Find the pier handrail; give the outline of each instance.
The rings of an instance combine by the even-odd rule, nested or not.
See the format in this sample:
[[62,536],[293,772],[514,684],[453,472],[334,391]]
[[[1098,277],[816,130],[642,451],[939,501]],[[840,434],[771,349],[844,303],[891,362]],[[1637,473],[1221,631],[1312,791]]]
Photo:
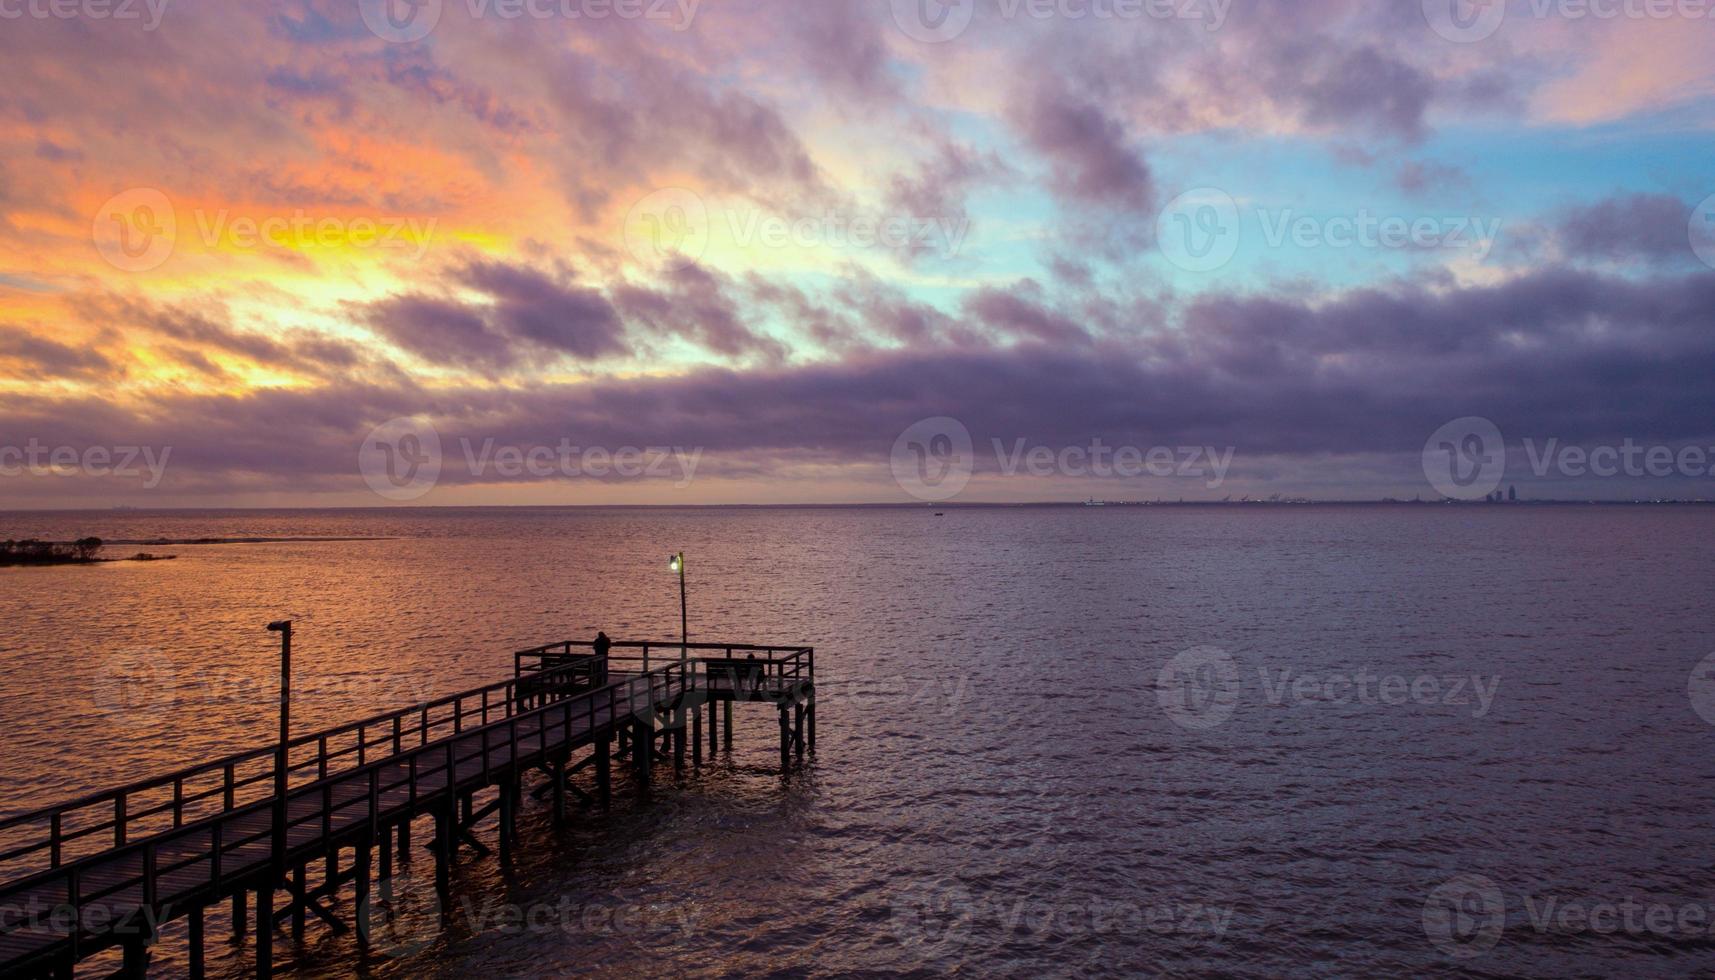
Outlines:
[[[668,641],[615,641],[610,644],[609,662],[649,664],[649,651],[659,651],[658,662],[677,661],[679,649],[684,648],[692,661],[739,660],[750,654],[759,654],[757,663],[782,666],[781,676],[804,680],[814,680],[814,650],[811,646],[735,644]],[[594,655],[593,640],[564,640],[520,651],[515,654],[515,676],[525,676],[543,669],[542,665],[561,658],[582,658]],[[639,656],[622,656],[614,652],[637,649]],[[717,657],[710,655],[718,652],[724,655]],[[535,666],[528,661],[535,657]]]
[[[598,709],[606,707],[610,724],[622,708],[638,717],[696,688],[696,672],[675,661],[654,670],[582,692],[463,731],[457,736],[426,743],[288,791],[288,799],[318,799],[319,808],[289,821],[288,829],[313,821],[322,825],[324,836],[349,832],[357,825],[332,826],[339,811],[363,808],[358,820],[376,820],[379,797],[388,790],[409,787],[408,807],[416,806],[420,781],[427,776],[447,774],[436,794],[458,784],[458,765],[480,757],[486,770],[490,754],[503,745],[513,762],[534,736],[540,752],[545,750],[549,731],[557,729],[572,737],[575,719],[583,719],[582,733],[593,733]],[[0,907],[9,898],[64,878],[64,907],[70,908],[74,945],[83,931],[85,906],[141,885],[141,907],[159,907],[158,882],[165,875],[207,863],[208,887],[218,889],[223,884],[223,862],[228,853],[272,835],[271,825],[243,837],[226,835],[226,825],[268,810],[276,802],[270,797],[202,818],[173,830],[87,856],[0,885]],[[83,874],[97,863],[108,863],[135,854],[142,855],[140,877],[103,882],[98,891],[83,891]],[[40,926],[39,919],[20,916],[0,921],[0,936]],[[520,738],[519,722],[552,714],[557,718]],[[405,766],[407,777],[383,784],[382,770]],[[458,754],[459,742],[481,735],[480,745],[472,753]],[[205,836],[208,842],[189,852],[167,848]],[[360,784],[363,794],[341,798],[335,788]],[[499,745],[491,744],[490,734],[505,731],[508,738]],[[244,876],[257,874],[256,861],[235,873]],[[424,768],[419,761],[431,758],[439,765]],[[643,697],[635,696],[641,684]]]
[[[253,801],[256,786],[262,786],[271,799],[276,746],[270,744],[0,819],[0,883],[11,880],[6,867],[45,851],[50,870],[67,863],[68,850],[88,839],[111,833],[111,847],[121,847],[146,835],[179,829],[192,820],[224,814]],[[295,737],[288,744],[288,778],[313,771],[316,781],[327,777],[353,755],[358,766],[365,764],[370,750],[391,745],[393,755],[410,743],[427,744],[466,732],[469,723],[487,724],[496,708],[513,712],[520,677],[510,678]],[[43,824],[41,835],[17,843],[7,842],[6,833],[31,824]],[[316,751],[294,761],[292,754],[312,745]],[[207,787],[192,784],[200,777],[215,777]],[[572,674],[574,666],[552,668],[552,672]],[[341,746],[340,740],[356,733],[355,741]],[[370,729],[379,726],[385,730],[372,736]],[[130,805],[146,795],[141,807]]]

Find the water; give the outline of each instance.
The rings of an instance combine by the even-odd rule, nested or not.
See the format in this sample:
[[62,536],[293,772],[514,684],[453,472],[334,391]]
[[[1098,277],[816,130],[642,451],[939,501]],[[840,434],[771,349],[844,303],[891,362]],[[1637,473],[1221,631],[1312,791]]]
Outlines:
[[[175,546],[176,562],[0,571],[6,627],[0,638],[0,813],[270,739],[275,651],[263,623],[294,615],[300,731],[505,676],[512,650],[562,637],[672,638],[679,612],[668,552],[687,550],[693,639],[815,644],[820,685],[818,758],[803,775],[781,781],[767,709],[742,710],[735,753],[683,783],[664,775],[646,803],[624,786],[610,815],[584,814],[559,833],[532,801],[516,870],[467,856],[458,871],[452,926],[440,933],[409,876],[389,938],[370,955],[313,924],[305,947],[278,954],[309,973],[395,976],[890,973],[994,975],[1681,975],[1715,968],[1715,946],[1694,912],[1715,909],[1715,725],[1715,696],[1689,680],[1715,646],[1713,512],[1688,508],[1311,508],[1248,509],[793,510],[574,510],[6,515],[7,537],[388,536],[385,541]],[[229,946],[217,916],[209,940],[216,974],[246,975],[251,948]],[[1635,928],[1589,928],[1567,908],[1622,916],[1630,900]],[[181,926],[161,943],[156,973],[184,970]],[[1465,917],[1437,918],[1452,879]]]

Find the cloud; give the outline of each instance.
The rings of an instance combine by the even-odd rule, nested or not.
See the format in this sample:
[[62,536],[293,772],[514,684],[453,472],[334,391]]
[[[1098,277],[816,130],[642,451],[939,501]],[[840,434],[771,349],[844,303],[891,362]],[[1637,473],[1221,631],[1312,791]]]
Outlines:
[[1688,230],[1693,207],[1673,195],[1636,193],[1616,196],[1591,204],[1568,209],[1559,218],[1556,230],[1563,249],[1570,255],[1578,258],[1612,261],[1681,262],[1693,259]]
[[476,259],[449,270],[451,280],[483,295],[483,302],[468,301],[451,295],[401,294],[364,305],[360,311],[369,325],[396,345],[429,362],[447,366],[470,365],[489,374],[515,368],[537,357],[587,362],[629,351],[620,317],[601,293],[528,266]]
[[1467,187],[1471,184],[1471,175],[1463,168],[1427,161],[1407,161],[1399,165],[1395,175],[1395,185],[1407,195],[1419,196]]
[[663,275],[660,289],[627,284],[614,289],[614,304],[627,317],[658,336],[682,338],[716,354],[732,357],[757,354],[770,361],[781,361],[787,354],[785,345],[744,325],[745,314],[731,294],[734,285],[728,278],[692,262]]
[[1152,173],[1140,152],[1133,146],[1124,124],[1093,101],[1059,89],[1045,88],[1028,92],[1012,110],[1012,122],[1026,142],[1057,169],[1050,185],[1078,202],[1111,206],[1131,212],[1143,212],[1154,206],[1156,194]]
[[110,360],[95,350],[70,346],[42,337],[18,327],[0,324],[0,362],[6,362],[10,371],[39,378],[99,379],[114,376],[120,373]]
[[[1449,290],[1405,283],[1316,300],[1243,295],[1209,296],[1192,304],[1175,323],[1130,337],[1071,344],[1028,339],[977,346],[939,345],[855,352],[841,360],[746,369],[704,368],[664,377],[612,378],[518,388],[377,386],[346,383],[227,396],[163,393],[137,411],[90,399],[11,393],[0,398],[0,414],[11,431],[49,441],[173,445],[180,478],[219,487],[228,476],[244,486],[352,488],[355,447],[369,426],[400,415],[434,418],[447,445],[495,438],[505,445],[697,446],[758,478],[811,457],[833,467],[882,467],[895,436],[918,419],[946,414],[962,420],[981,442],[1022,438],[1049,445],[1232,445],[1242,460],[1291,460],[1300,469],[1319,457],[1416,453],[1429,433],[1451,418],[1482,414],[1516,437],[1659,442],[1708,438],[1715,430],[1715,275],[1633,281],[1555,268],[1502,284]],[[1025,287],[1012,298],[990,293],[980,305],[1019,320],[1042,313]],[[451,466],[445,481],[474,480]]]

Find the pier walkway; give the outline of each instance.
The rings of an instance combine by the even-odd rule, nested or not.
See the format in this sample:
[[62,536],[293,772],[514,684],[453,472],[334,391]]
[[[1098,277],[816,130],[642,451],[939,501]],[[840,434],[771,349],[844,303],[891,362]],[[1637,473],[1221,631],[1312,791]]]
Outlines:
[[[446,909],[451,866],[461,846],[490,851],[471,831],[478,822],[495,816],[500,860],[509,863],[516,840],[514,822],[527,776],[543,777],[535,795],[552,797],[556,821],[565,819],[567,799],[606,804],[611,790],[611,762],[620,759],[644,787],[657,764],[701,764],[705,745],[712,759],[722,732],[730,749],[734,703],[770,704],[778,710],[782,773],[815,742],[814,650],[806,647],[616,642],[606,657],[596,657],[588,642],[568,641],[519,652],[510,679],[154,777],[0,821],[0,977],[73,976],[82,960],[116,947],[124,951],[120,974],[142,976],[161,925],[187,918],[192,975],[202,975],[206,910],[230,901],[234,936],[245,935],[254,898],[257,974],[271,975],[274,932],[288,922],[297,940],[311,917],[366,942],[372,883],[391,879],[394,857],[409,862],[412,822],[431,819],[437,887]],[[353,922],[348,925],[330,906],[348,884],[355,895]],[[594,794],[571,783],[570,775],[593,768]]]

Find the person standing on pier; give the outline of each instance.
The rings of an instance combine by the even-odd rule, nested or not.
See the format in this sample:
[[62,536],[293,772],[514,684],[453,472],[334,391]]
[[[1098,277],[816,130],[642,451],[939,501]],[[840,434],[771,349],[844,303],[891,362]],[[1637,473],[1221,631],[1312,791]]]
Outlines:
[[607,680],[607,658],[613,643],[604,631],[599,631],[592,645],[594,653],[600,662],[594,665],[595,682],[597,686],[604,685]]

